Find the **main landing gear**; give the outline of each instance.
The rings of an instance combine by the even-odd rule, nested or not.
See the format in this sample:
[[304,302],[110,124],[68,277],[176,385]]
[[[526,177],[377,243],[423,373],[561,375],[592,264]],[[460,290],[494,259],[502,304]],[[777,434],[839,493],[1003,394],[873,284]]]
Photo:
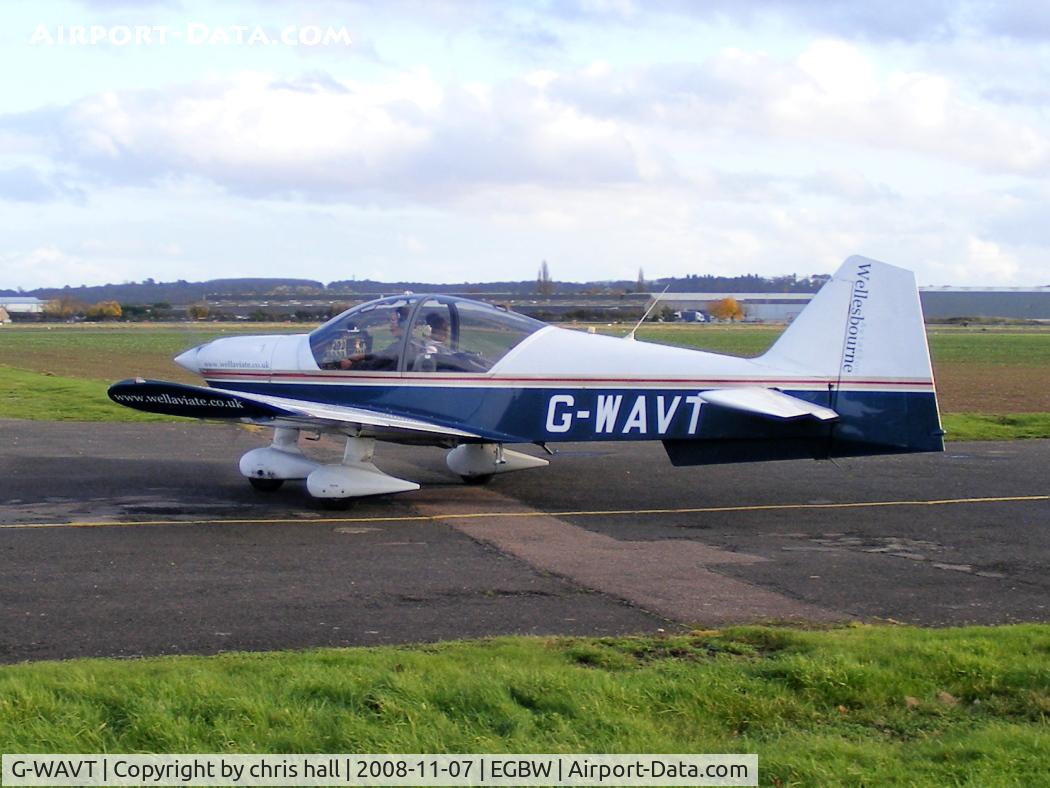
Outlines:
[[[308,493],[326,506],[337,508],[344,506],[353,498],[418,490],[419,484],[383,473],[373,462],[375,438],[347,437],[342,462],[335,464],[322,464],[307,458],[298,445],[299,429],[275,428],[271,446],[250,450],[240,459],[240,471],[257,491],[271,492],[280,488],[287,480],[305,480]],[[548,465],[547,460],[505,449],[500,443],[462,444],[450,451],[446,458],[447,466],[468,484],[476,485],[486,484],[496,474]]]
[[280,489],[283,485],[285,480],[272,478],[249,477],[248,480],[251,486],[256,490],[263,492],[272,492]]
[[502,444],[490,443],[462,444],[448,453],[446,463],[453,472],[459,474],[465,483],[472,485],[483,485],[488,483],[496,474],[545,466],[549,464],[547,460],[505,449]]

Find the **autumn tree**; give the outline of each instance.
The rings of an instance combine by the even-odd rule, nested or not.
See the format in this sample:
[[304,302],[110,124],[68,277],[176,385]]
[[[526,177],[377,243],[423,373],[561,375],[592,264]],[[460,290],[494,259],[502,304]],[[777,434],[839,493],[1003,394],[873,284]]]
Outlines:
[[120,304],[116,301],[101,301],[87,308],[85,315],[88,320],[96,321],[107,320],[115,320],[120,318],[123,312]]
[[346,302],[331,302],[326,314],[330,317],[340,314],[350,308],[350,304]]
[[210,309],[206,303],[195,303],[189,305],[186,309],[186,313],[191,320],[203,320],[207,318],[210,313]]
[[48,301],[43,308],[43,313],[45,317],[51,319],[68,320],[76,316],[85,314],[88,308],[86,305],[76,300],[70,296],[64,296]]
[[726,321],[742,320],[744,315],[743,309],[737,300],[732,297],[727,297],[711,303],[708,310],[711,316],[716,319]]

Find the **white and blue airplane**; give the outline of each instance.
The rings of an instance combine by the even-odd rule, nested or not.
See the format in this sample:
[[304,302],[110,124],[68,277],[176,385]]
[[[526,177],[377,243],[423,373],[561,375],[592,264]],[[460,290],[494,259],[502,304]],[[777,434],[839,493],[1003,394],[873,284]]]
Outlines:
[[[274,428],[272,445],[245,453],[239,470],[259,490],[275,490],[288,480],[305,480],[310,495],[336,505],[354,497],[417,490],[419,484],[383,473],[372,461],[376,441],[445,447],[448,467],[469,483],[483,483],[500,473],[547,465],[549,461],[504,447],[515,444],[547,445],[559,441],[661,441],[675,466],[774,460],[943,451],[943,438],[918,291],[911,271],[854,255],[849,257],[764,356],[748,359],[563,329],[478,301],[442,295],[402,295],[361,303],[306,334],[219,338],[181,353],[174,361],[205,378],[208,388],[136,378],[111,385],[108,396],[119,404],[145,411],[197,418],[235,420]],[[325,465],[306,457],[299,445],[300,432],[346,436],[343,462]]]

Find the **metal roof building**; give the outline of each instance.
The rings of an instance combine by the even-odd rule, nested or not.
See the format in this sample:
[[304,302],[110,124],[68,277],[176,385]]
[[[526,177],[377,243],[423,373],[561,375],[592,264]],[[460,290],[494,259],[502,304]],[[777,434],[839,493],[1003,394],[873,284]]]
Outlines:
[[6,296],[0,295],[0,307],[4,308],[9,314],[24,313],[39,313],[43,312],[44,302],[36,297],[14,296]]
[[[1050,320],[1050,287],[947,287],[919,287],[924,316],[928,320],[941,320],[965,318],[993,318]],[[650,296],[660,304],[675,310],[692,309],[706,312],[711,303],[729,297],[736,299],[744,309],[745,319],[768,322],[791,322],[813,297],[812,293],[655,293]]]
[[1005,318],[1050,320],[1050,287],[1015,288],[1005,287],[924,287],[919,290],[926,320],[973,317],[984,318]]

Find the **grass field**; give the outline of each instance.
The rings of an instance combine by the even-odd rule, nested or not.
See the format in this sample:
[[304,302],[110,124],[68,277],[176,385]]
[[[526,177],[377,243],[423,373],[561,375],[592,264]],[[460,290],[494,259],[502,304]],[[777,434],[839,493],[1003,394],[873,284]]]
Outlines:
[[[985,327],[963,328],[932,326],[927,333],[941,407],[945,413],[967,412],[993,414],[1034,413],[1050,413],[1050,328]],[[781,327],[757,326],[707,326],[667,325],[642,329],[637,336],[645,340],[745,356],[759,355],[771,346],[781,332]]]
[[1050,626],[1020,626],[942,630],[888,627],[809,631],[752,627],[666,638],[576,639],[514,638],[420,646],[112,661],[97,660],[0,667],[0,751],[9,752],[758,752],[761,785],[909,784],[1045,785],[1050,738]]
[[309,328],[292,327],[287,324],[254,324],[248,328],[241,324],[177,324],[90,324],[33,326],[20,325],[8,326],[0,330],[0,365],[64,377],[111,381],[134,376],[163,378],[198,383],[200,379],[173,363],[173,357],[184,350],[221,336],[304,331]]
[[[111,381],[140,375],[197,384],[198,378],[171,362],[176,353],[221,335],[307,331],[311,326],[254,324],[250,325],[198,324],[146,325],[105,325],[9,326],[0,331],[0,417],[72,420],[140,420],[145,417],[109,403],[104,391]],[[928,333],[944,423],[949,439],[964,440],[1050,437],[1050,329],[1019,327],[934,327]],[[639,339],[744,356],[760,355],[776,340],[782,329],[775,325],[647,325],[638,332]],[[604,332],[623,334],[626,326],[599,327]]]
[[295,332],[306,329],[285,324],[255,324],[251,326],[211,324],[127,325],[80,325],[7,326],[0,333],[0,418],[13,418],[68,421],[177,421],[181,419],[143,413],[116,405],[107,398],[106,391],[110,383],[129,377],[158,378],[199,385],[200,378],[176,365],[171,359],[184,350],[218,337],[259,333]]

